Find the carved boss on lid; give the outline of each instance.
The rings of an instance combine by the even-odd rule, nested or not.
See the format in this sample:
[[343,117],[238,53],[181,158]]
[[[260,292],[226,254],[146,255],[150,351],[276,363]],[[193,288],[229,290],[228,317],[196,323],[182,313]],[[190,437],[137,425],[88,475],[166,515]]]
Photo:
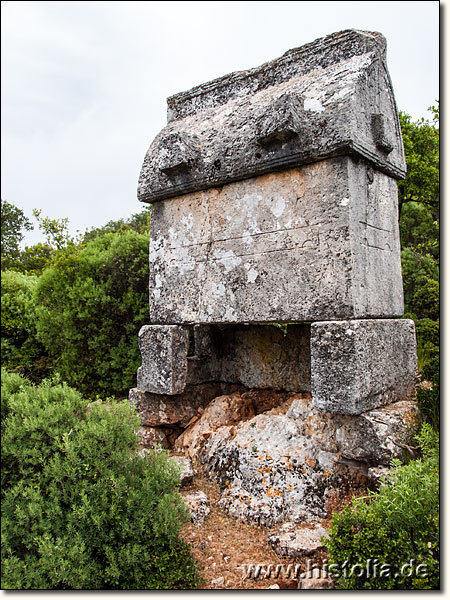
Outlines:
[[364,158],[377,169],[395,178],[402,178],[405,174],[405,163],[398,116],[386,62],[386,44],[383,35],[376,33],[350,30],[331,35],[286,53],[281,57],[254,69],[231,74],[172,97],[168,99],[168,124],[153,141],[146,155],[139,180],[138,197],[142,202],[153,202],[259,175],[302,165],[333,156],[348,155]]

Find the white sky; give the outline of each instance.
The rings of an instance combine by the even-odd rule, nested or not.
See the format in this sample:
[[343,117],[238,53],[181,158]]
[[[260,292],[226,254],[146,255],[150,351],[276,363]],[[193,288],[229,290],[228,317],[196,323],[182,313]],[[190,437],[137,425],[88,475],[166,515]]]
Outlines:
[[[33,208],[41,208],[43,214],[52,218],[69,217],[72,233],[138,212],[144,207],[136,199],[138,176],[147,148],[166,121],[166,97],[233,71],[252,68],[319,37],[348,28],[364,29],[383,32],[388,42],[388,63],[398,107],[416,119],[430,116],[426,110],[439,96],[439,1],[396,1],[186,2],[35,2],[3,1],[2,7],[2,198],[22,208],[30,219]],[[25,240],[29,245],[42,239],[38,232],[31,232]]]

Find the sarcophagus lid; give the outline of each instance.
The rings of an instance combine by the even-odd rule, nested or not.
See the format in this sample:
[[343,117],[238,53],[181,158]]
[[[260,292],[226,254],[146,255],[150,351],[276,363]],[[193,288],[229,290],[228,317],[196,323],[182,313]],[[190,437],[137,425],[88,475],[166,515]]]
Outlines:
[[168,123],[151,144],[144,161],[139,180],[138,197],[142,202],[152,202],[318,161],[326,158],[344,155],[363,158],[374,168],[394,178],[403,178],[406,172],[402,141],[396,105],[386,64],[386,41],[380,33],[350,30],[333,34],[287,52],[279,58],[254,69],[233,73],[168,98]]

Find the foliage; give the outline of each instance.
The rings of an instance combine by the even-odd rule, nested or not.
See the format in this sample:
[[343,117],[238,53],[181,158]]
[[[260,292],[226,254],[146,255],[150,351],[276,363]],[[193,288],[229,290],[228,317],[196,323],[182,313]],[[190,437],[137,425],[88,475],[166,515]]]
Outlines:
[[139,233],[145,234],[149,232],[150,224],[150,220],[151,206],[146,206],[141,212],[134,214],[129,218],[125,220],[123,219],[109,221],[105,226],[98,228],[92,228],[84,234],[83,239],[84,243],[89,242],[108,233],[114,233],[131,229]]
[[135,374],[140,362],[137,335],[140,327],[148,321],[148,237],[130,229],[122,232],[104,234],[81,248],[68,248],[54,257],[52,266],[45,270],[39,279],[36,296],[38,307],[38,335],[63,379],[81,391],[90,394],[100,393],[117,394],[127,391],[134,383]]
[[407,168],[407,174],[404,180],[399,183],[399,205],[401,214],[404,205],[408,202],[413,201],[418,202],[430,208],[435,220],[439,214],[439,101],[436,105],[429,108],[433,115],[432,120],[428,121],[422,118],[414,123],[410,116],[400,111],[399,115]]
[[431,257],[439,266],[439,221],[434,219],[431,209],[429,207],[418,202],[411,201],[404,204],[399,222],[400,236],[403,248],[413,248],[420,257]]
[[55,254],[55,250],[48,245],[40,242],[32,246],[26,246],[24,250],[21,251],[17,259],[10,262],[10,269],[12,270],[31,275],[40,275],[43,271],[51,262]]
[[23,230],[29,231],[33,229],[32,223],[27,219],[22,210],[1,198],[1,266],[2,270],[9,269],[12,261],[20,254],[20,244],[24,237]]
[[414,297],[416,293],[424,284],[428,280],[433,280],[438,284],[439,272],[439,267],[436,262],[430,255],[421,255],[415,249],[407,247],[401,251],[405,307],[405,311],[420,316],[420,306],[416,305]]
[[408,172],[405,179],[399,183],[399,224],[402,249],[401,257],[402,263],[405,310],[415,320],[417,336],[418,368],[422,378],[433,383],[432,387],[419,386],[417,396],[419,407],[424,418],[436,428],[439,427],[439,220],[439,102],[430,108],[432,119],[427,121],[423,119],[413,122],[410,116],[400,112],[400,120]]
[[165,452],[155,451],[146,458],[137,454],[135,429],[139,427],[137,415],[131,413],[126,403],[108,405],[100,402],[89,405],[78,392],[66,386],[47,381],[37,389],[16,374],[2,373],[2,589],[185,589],[195,587],[198,581],[196,566],[187,546],[179,537],[180,526],[186,518],[186,511],[177,490],[179,475]]
[[[435,589],[439,587],[439,457],[438,436],[426,423],[417,438],[424,457],[404,465],[395,460],[390,476],[382,484],[378,492],[372,492],[368,498],[354,498],[352,507],[346,507],[342,514],[333,514],[331,531],[327,545],[330,557],[329,563],[340,565],[336,581],[338,587],[345,589]],[[401,566],[413,559],[414,571],[410,576],[408,568],[401,574]],[[378,560],[377,575],[371,567],[368,575],[366,567],[368,559],[372,565]],[[390,577],[383,576],[380,565],[390,565]],[[415,569],[421,563],[427,566],[418,573]],[[362,565],[363,569],[352,568],[356,565]],[[348,567],[343,569],[346,560]],[[398,577],[393,576],[395,572],[399,573]]]
[[33,209],[33,215],[37,221],[40,229],[45,236],[46,240],[46,245],[51,248],[56,250],[60,250],[69,246],[76,245],[76,239],[70,236],[69,229],[69,222],[68,218],[56,219],[41,216],[41,210]]
[[44,347],[38,340],[36,327],[37,317],[36,305],[34,299],[34,295],[38,281],[37,277],[10,271],[2,271],[1,276],[1,328],[2,332],[1,347],[1,363],[10,370],[17,371],[34,380],[39,380],[48,374],[47,356]]

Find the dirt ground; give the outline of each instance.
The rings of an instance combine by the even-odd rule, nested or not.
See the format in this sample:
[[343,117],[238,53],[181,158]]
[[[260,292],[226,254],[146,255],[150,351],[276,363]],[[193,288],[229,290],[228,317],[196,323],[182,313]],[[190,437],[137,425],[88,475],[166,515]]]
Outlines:
[[[290,565],[301,565],[300,572],[306,571],[308,565],[320,567],[327,556],[326,550],[317,551],[314,555],[304,558],[294,558],[281,557],[274,552],[268,541],[270,533],[278,529],[280,525],[270,529],[238,520],[227,515],[217,504],[220,494],[217,484],[207,479],[196,466],[196,474],[193,482],[187,489],[204,491],[209,499],[211,512],[200,526],[189,523],[183,526],[181,536],[190,543],[193,555],[200,565],[200,569],[204,582],[200,589],[266,589],[277,583],[281,589],[297,589],[297,579],[271,576],[255,578],[248,575],[247,565]],[[331,515],[342,510],[345,505],[350,503],[353,495],[364,495],[367,491],[362,488],[349,488],[345,490],[335,490],[329,499],[327,506],[327,518],[320,522],[325,528],[329,528]]]

